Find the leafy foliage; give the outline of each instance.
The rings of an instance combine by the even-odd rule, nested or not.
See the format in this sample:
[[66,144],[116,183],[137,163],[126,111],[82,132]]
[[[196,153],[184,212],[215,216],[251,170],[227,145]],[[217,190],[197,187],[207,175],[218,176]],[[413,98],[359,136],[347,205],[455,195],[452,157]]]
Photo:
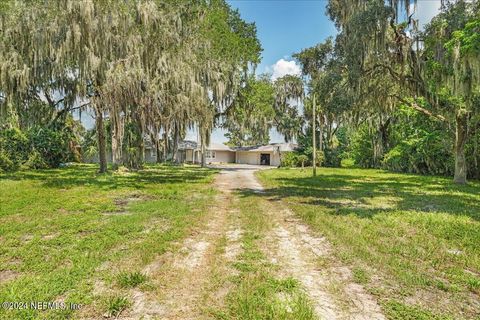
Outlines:
[[354,160],[355,165],[364,168],[371,168],[375,167],[374,150],[374,146],[372,141],[374,137],[368,125],[364,124],[359,127],[353,134],[351,138],[351,143],[349,147],[349,153],[350,157]]
[[29,149],[28,140],[25,134],[18,129],[13,128],[11,129],[0,130],[0,169],[4,171],[13,171],[17,170],[20,166],[27,158],[28,153]]
[[385,155],[383,162],[383,167],[390,170],[402,172],[407,172],[424,174],[447,175],[453,174],[453,167],[454,159],[451,151],[452,139],[442,124],[437,121],[433,121],[416,111],[403,106],[395,113],[396,120],[390,129],[391,133],[391,140],[390,144],[393,146]]
[[[257,38],[255,25],[242,20],[238,11],[232,10],[226,1],[192,2],[175,3],[155,0],[137,1],[92,1],[80,2],[73,0],[59,2],[49,1],[18,2],[12,1],[0,8],[2,23],[0,54],[0,87],[8,102],[14,102],[22,125],[29,126],[39,125],[32,116],[39,112],[43,119],[41,125],[48,127],[64,119],[75,110],[94,109],[101,171],[106,171],[106,143],[103,117],[111,120],[111,144],[113,160],[116,164],[124,160],[127,165],[139,168],[143,159],[141,152],[123,157],[122,152],[141,148],[144,137],[148,135],[159,151],[163,146],[163,157],[170,153],[175,154],[178,142],[192,126],[199,126],[202,145],[208,145],[211,131],[218,123],[217,118],[229,104],[254,65],[260,61],[261,46]],[[142,139],[131,140],[135,145],[122,147],[127,126],[131,133],[134,129]]]
[[285,76],[272,82],[268,75],[265,74],[258,77],[251,75],[243,88],[241,88],[231,106],[227,111],[226,117],[223,127],[229,131],[226,135],[229,139],[229,144],[242,146],[249,145],[257,145],[269,143],[269,131],[273,128],[284,135],[286,141],[291,141],[294,137],[298,136],[301,131],[303,120],[297,107],[298,102],[303,96],[303,84],[300,78],[290,75]]
[[[283,167],[297,167],[312,166],[313,152],[313,148],[309,147],[309,148],[291,152],[284,153],[282,154],[281,165]],[[324,153],[317,150],[316,158],[316,162],[317,166],[321,166],[324,161]]]
[[274,89],[267,75],[262,76],[257,80],[252,74],[245,86],[241,88],[232,108],[222,127],[228,130],[226,136],[229,140],[228,144],[242,146],[257,145],[269,143],[269,132],[272,127],[275,114],[274,105]]
[[41,157],[46,165],[51,168],[57,168],[61,164],[72,160],[73,159],[69,144],[71,137],[68,132],[61,130],[56,130],[49,128],[39,127],[35,127],[28,131],[28,135],[31,146],[36,158]]
[[36,169],[49,168],[56,168],[62,163],[75,160],[73,151],[76,145],[76,140],[72,132],[68,126],[62,129],[48,128],[36,126],[24,133],[19,128],[6,129],[0,131],[0,168],[4,171],[17,171],[23,164],[27,167]]
[[[307,81],[310,95],[305,104],[305,114],[308,125],[314,121],[320,132],[320,149],[324,152],[327,165],[338,166],[340,160],[346,156],[345,149],[338,153],[334,145],[349,144],[349,154],[360,167],[382,167],[398,171],[437,174],[454,174],[454,182],[465,183],[467,171],[472,176],[476,176],[474,168],[478,168],[476,133],[472,136],[468,127],[474,126],[476,132],[478,107],[478,97],[480,93],[480,60],[479,14],[480,2],[476,1],[446,1],[442,6],[441,11],[422,32],[412,12],[414,1],[381,1],[329,0],[328,12],[339,31],[334,41],[330,39],[294,55],[300,63]],[[427,117],[413,115],[413,131],[395,121],[401,119],[411,121],[395,111],[406,107]],[[339,143],[338,128],[348,128],[350,137]],[[317,98],[317,119],[311,119],[313,101]]]

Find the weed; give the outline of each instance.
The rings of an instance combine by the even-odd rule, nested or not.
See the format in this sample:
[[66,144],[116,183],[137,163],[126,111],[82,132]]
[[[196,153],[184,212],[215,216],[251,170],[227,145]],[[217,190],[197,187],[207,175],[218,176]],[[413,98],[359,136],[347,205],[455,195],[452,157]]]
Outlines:
[[140,272],[121,272],[117,277],[117,281],[120,286],[124,288],[131,288],[136,287],[143,283],[147,280],[147,276],[144,274]]
[[107,299],[106,306],[106,315],[109,317],[118,317],[120,314],[122,312],[130,306],[130,302],[129,301],[126,297],[120,296],[112,296]]

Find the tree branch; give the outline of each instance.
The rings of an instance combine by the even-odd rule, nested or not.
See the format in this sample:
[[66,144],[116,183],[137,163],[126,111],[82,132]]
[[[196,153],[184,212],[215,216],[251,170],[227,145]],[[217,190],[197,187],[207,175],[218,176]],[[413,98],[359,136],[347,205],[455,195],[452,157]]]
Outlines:
[[430,117],[434,118],[443,122],[447,122],[447,120],[444,116],[439,114],[435,114],[428,110],[420,106],[416,103],[414,102],[410,102],[397,95],[395,95],[393,96],[399,100],[399,101],[403,103],[409,107],[414,109]]
[[56,105],[53,100],[50,96],[50,95],[47,90],[45,90],[44,95],[47,100],[48,104],[53,108],[55,108]]
[[58,111],[55,117],[52,121],[52,123],[55,123],[60,117],[68,112],[72,112],[72,111],[80,109],[85,107],[91,104],[91,101],[90,101],[76,107],[61,109],[63,110]]

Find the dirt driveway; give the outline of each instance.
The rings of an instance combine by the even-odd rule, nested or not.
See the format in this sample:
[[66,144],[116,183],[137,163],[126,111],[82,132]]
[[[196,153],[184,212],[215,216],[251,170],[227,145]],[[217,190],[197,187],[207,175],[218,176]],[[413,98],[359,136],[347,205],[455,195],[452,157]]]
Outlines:
[[[180,249],[147,267],[145,271],[162,290],[161,297],[150,296],[141,292],[136,292],[133,311],[123,316],[127,319],[211,319],[206,307],[221,306],[232,285],[217,280],[212,282],[212,275],[221,275],[225,279],[236,272],[229,267],[243,250],[239,240],[246,231],[240,222],[240,211],[239,206],[241,194],[247,192],[260,201],[260,212],[268,216],[272,226],[265,234],[262,249],[281,277],[293,277],[300,283],[310,302],[318,319],[385,319],[375,298],[366,292],[362,286],[353,282],[351,270],[333,258],[331,245],[320,235],[314,233],[296,217],[285,204],[272,198],[255,177],[255,171],[268,169],[272,167],[245,165],[216,165],[212,168],[221,169],[214,182],[215,188],[219,191],[209,211],[180,245]],[[319,265],[318,260],[330,262]]]
[[[375,299],[365,291],[363,287],[352,280],[352,274],[348,267],[344,266],[332,257],[332,248],[325,238],[312,232],[309,227],[301,222],[284,203],[270,199],[268,193],[255,177],[255,171],[273,168],[267,166],[237,165],[218,165],[214,167],[221,170],[217,178],[216,184],[220,191],[225,192],[251,190],[260,194],[265,198],[263,212],[269,216],[274,225],[271,231],[266,237],[266,253],[274,263],[278,264],[281,273],[285,276],[290,276],[297,279],[303,286],[312,303],[317,316],[321,319],[385,319]],[[329,266],[318,267],[318,259],[330,260]]]
[[216,181],[216,185],[219,190],[223,192],[228,191],[230,192],[234,190],[249,189],[258,191],[262,191],[264,189],[255,177],[255,172],[259,170],[265,170],[273,168],[269,166],[252,165],[242,164],[217,164],[215,165],[210,165],[209,167],[221,170],[217,177]]

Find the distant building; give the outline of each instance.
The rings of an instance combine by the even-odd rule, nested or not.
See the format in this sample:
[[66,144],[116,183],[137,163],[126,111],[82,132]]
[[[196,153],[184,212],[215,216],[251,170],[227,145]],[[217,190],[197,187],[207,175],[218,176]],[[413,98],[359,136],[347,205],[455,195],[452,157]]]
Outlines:
[[[212,143],[206,148],[206,163],[233,163],[259,165],[279,166],[281,162],[281,157],[282,153],[294,151],[298,145],[290,143],[275,143],[266,145],[243,147],[230,147],[224,144]],[[180,163],[190,163],[201,164],[201,150],[200,145],[193,141],[186,140],[179,142],[177,154],[177,161]],[[146,163],[153,163],[157,161],[157,156],[155,147],[149,141],[145,141],[145,145],[144,154]],[[92,158],[86,159],[86,162],[98,162],[98,156],[94,155]],[[112,159],[110,150],[107,150],[107,159],[110,163]],[[171,153],[168,158],[171,158]]]
[[[206,149],[206,163],[233,163],[259,165],[279,166],[281,161],[281,154],[285,152],[290,152],[295,150],[297,146],[291,143],[277,143],[259,146],[241,147],[230,147],[223,144],[211,143]],[[182,141],[179,145],[179,150],[177,156],[178,162],[197,163],[201,163],[201,152],[200,147],[195,141]]]

